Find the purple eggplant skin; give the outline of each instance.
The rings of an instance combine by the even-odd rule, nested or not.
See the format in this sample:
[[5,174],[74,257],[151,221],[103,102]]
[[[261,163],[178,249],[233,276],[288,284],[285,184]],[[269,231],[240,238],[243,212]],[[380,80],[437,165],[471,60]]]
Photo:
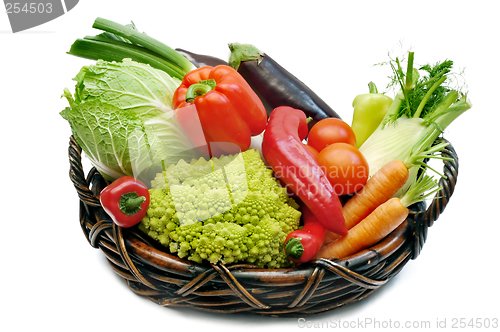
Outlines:
[[218,65],[226,65],[227,67],[228,63],[227,62],[219,58],[212,56],[193,53],[185,50],[184,49],[176,48],[175,50],[182,55],[198,68],[204,66],[210,66],[214,67]]
[[237,70],[245,79],[260,98],[265,106],[268,116],[274,108],[281,106],[287,106],[301,110],[312,119],[308,124],[310,130],[315,123],[325,118],[332,117],[339,118],[341,117],[315,93],[301,81],[271,58],[268,54],[263,53],[260,60],[255,60],[241,61]]

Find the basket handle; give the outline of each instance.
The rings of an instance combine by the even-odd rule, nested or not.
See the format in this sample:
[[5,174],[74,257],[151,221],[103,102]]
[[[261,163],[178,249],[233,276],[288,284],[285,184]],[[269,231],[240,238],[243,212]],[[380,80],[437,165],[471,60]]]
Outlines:
[[450,143],[442,150],[442,156],[452,160],[444,160],[443,173],[446,176],[439,179],[439,186],[443,188],[437,192],[432,202],[426,210],[417,212],[413,217],[414,229],[413,237],[414,237],[413,259],[417,258],[426,240],[427,236],[428,227],[431,227],[445,209],[454,191],[456,184],[458,175],[459,163],[458,155],[450,142],[443,138],[443,139],[435,143]]

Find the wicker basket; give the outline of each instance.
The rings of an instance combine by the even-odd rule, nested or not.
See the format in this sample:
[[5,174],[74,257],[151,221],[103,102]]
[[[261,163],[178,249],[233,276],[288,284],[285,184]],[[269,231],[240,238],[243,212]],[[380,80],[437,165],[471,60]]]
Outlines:
[[295,268],[268,270],[245,264],[224,265],[220,263],[215,265],[204,265],[181,259],[166,252],[134,228],[124,229],[115,225],[101,207],[98,196],[107,183],[94,167],[86,177],[81,162],[81,149],[72,136],[69,145],[70,175],[80,199],[80,225],[91,246],[102,250],[114,271],[123,278],[131,290],[137,294],[146,297],[162,306],[189,307],[212,312],[230,313],[247,312],[257,314],[277,316],[305,316],[334,309],[364,299],[395,276],[409,261],[417,257],[425,241],[428,229],[444,210],[454,190],[458,172],[458,157],[450,144],[442,153],[454,161],[444,161],[444,172],[446,179],[442,178],[439,184],[443,187],[427,209],[424,202],[410,207],[411,214],[403,224],[383,240],[374,246],[342,260],[318,259]]

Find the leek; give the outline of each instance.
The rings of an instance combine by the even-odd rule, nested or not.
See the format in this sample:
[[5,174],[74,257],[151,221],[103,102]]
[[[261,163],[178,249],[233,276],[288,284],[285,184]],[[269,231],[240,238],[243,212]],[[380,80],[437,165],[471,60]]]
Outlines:
[[426,65],[416,70],[413,66],[414,53],[409,51],[406,74],[402,69],[401,63],[398,58],[390,61],[394,75],[392,85],[398,85],[400,89],[381,124],[359,149],[368,161],[370,176],[387,163],[393,160],[402,160],[411,171],[410,183],[414,181],[417,167],[428,167],[422,162],[426,158],[442,158],[439,153],[447,144],[432,145],[448,125],[472,106],[465,93],[450,88],[446,85],[453,62],[449,60],[444,61],[433,66]]
[[72,45],[68,54],[84,58],[95,60],[104,60],[110,62],[114,61],[121,62],[125,57],[137,62],[148,64],[154,68],[164,71],[172,77],[182,80],[185,73],[180,67],[167,61],[163,58],[139,46],[128,44],[124,42],[115,40],[95,37],[89,36],[82,39],[77,39]]
[[88,36],[82,39],[77,39],[70,48],[69,54],[88,59],[120,62],[125,58],[129,58],[135,61],[148,64],[157,69],[164,71],[173,77],[182,79],[186,73],[197,68],[183,56],[175,50],[155,39],[145,34],[138,31],[133,23],[128,25],[123,25],[101,18],[97,18],[92,27],[105,31],[97,36]]

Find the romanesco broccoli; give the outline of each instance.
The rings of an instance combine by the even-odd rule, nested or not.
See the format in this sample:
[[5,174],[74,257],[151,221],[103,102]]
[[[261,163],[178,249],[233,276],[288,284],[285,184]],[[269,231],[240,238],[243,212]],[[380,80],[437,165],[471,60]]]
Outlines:
[[141,230],[179,256],[200,263],[207,261],[211,263],[222,262],[226,264],[238,262],[245,262],[268,268],[282,268],[293,264],[286,256],[283,245],[288,232],[298,229],[301,215],[298,205],[287,195],[286,191],[272,175],[272,171],[266,167],[257,150],[248,150],[240,154],[207,160],[201,158],[188,163],[182,160],[168,168],[151,182],[150,197],[150,205],[146,215],[139,226]]

